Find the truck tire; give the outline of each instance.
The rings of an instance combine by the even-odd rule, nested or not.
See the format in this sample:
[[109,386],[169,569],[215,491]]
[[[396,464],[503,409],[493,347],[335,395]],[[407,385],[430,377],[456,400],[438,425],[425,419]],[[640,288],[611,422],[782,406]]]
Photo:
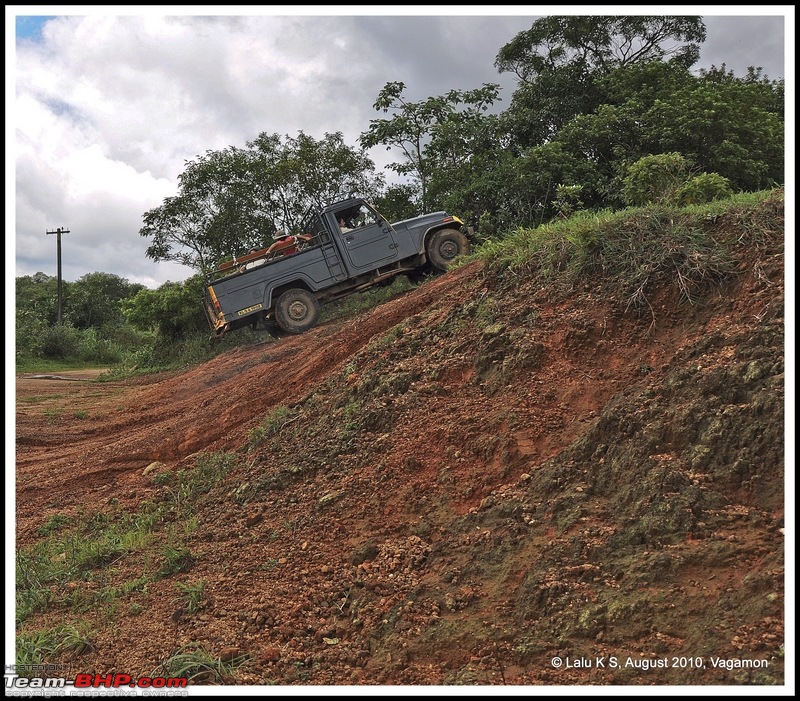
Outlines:
[[293,288],[281,294],[275,306],[275,320],[280,329],[287,333],[297,334],[305,332],[315,326],[319,317],[319,304],[316,298],[308,291],[300,288]]
[[437,271],[446,271],[449,267],[453,259],[460,255],[468,254],[469,249],[468,238],[461,232],[455,229],[445,228],[434,233],[430,239],[427,246],[427,254],[431,264]]

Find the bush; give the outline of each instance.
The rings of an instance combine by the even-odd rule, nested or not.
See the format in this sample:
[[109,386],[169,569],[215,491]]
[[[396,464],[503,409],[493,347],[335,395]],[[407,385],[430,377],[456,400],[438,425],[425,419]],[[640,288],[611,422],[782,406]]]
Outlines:
[[623,199],[628,206],[641,206],[653,203],[662,203],[672,201],[677,190],[686,180],[688,169],[688,163],[682,154],[675,152],[662,154],[646,156],[631,165],[623,182]]
[[715,200],[729,198],[733,193],[728,179],[716,173],[703,173],[686,182],[677,189],[675,197],[679,205],[702,204]]
[[78,332],[72,327],[61,325],[46,328],[42,335],[40,350],[42,357],[50,359],[66,359],[76,354],[78,347]]

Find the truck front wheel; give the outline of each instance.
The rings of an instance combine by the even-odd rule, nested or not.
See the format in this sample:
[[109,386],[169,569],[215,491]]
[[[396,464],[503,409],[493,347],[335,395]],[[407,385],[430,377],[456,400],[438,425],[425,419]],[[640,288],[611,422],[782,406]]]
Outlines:
[[319,317],[319,304],[316,298],[306,290],[297,288],[289,290],[280,295],[275,306],[275,319],[278,326],[285,332],[296,334],[303,333],[316,325]]
[[433,267],[437,270],[442,271],[446,271],[455,257],[468,253],[469,246],[467,237],[461,232],[455,229],[446,228],[435,232],[429,241],[427,248],[428,257]]

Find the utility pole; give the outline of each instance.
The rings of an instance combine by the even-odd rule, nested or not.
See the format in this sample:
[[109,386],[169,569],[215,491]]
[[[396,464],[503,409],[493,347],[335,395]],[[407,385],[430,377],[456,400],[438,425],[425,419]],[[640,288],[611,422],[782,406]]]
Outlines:
[[55,230],[45,232],[48,234],[57,234],[57,325],[62,325],[62,276],[61,253],[61,234],[70,233],[68,229],[60,227]]

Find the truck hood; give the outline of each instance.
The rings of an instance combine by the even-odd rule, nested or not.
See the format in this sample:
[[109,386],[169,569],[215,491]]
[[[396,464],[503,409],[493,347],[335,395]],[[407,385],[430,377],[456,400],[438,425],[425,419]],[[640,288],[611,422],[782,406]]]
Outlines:
[[436,224],[440,223],[449,216],[445,211],[439,211],[403,220],[390,224],[395,231],[418,229],[427,229]]

